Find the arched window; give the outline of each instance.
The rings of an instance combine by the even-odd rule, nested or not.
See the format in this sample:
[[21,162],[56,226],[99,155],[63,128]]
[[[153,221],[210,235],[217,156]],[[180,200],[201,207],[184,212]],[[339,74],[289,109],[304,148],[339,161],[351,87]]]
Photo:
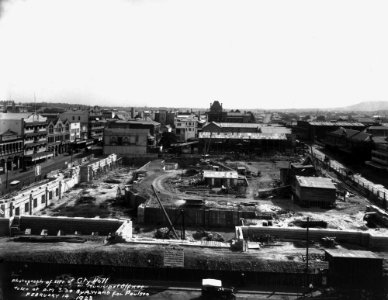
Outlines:
[[49,133],[52,134],[54,133],[54,127],[51,123],[49,126]]
[[117,145],[118,141],[117,137],[115,136],[111,136],[110,139],[110,144],[113,145]]

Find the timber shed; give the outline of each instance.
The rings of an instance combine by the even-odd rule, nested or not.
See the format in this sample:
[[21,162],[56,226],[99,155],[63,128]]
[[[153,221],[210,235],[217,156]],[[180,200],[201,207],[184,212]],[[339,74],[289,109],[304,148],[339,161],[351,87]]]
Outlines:
[[370,251],[341,249],[327,249],[325,252],[325,258],[329,264],[328,279],[331,286],[345,286],[355,288],[362,288],[367,287],[375,289],[382,288],[383,270],[383,258]]
[[320,177],[316,177],[296,176],[293,186],[294,196],[296,197],[296,201],[303,205],[312,206],[328,207],[332,206],[335,202],[336,198],[336,188],[330,178]]
[[219,186],[223,185],[226,187],[232,186],[236,186],[237,185],[237,181],[239,177],[237,171],[214,171],[204,170],[203,173],[203,178],[209,186],[214,187],[221,187]]

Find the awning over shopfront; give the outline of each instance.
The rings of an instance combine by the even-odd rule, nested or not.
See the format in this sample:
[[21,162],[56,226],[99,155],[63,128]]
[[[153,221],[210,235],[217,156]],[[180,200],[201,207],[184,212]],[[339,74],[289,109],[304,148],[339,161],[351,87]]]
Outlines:
[[51,157],[53,157],[53,153],[51,152],[40,152],[42,153],[37,153],[30,155],[25,155],[24,157],[25,161],[35,161],[48,158]]

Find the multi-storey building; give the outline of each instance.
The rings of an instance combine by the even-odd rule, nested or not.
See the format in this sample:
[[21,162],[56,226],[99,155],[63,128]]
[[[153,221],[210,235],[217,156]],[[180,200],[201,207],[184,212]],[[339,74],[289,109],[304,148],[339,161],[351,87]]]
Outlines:
[[7,130],[7,131],[0,133],[0,174],[5,173],[10,170],[12,171],[21,167],[22,160],[23,156],[23,138],[15,132],[11,131],[12,130]]
[[151,149],[155,147],[159,136],[160,124],[153,121],[115,121],[108,123],[104,131],[104,154],[109,154],[114,153],[126,156],[141,156],[151,152]]
[[103,134],[105,126],[105,121],[103,117],[103,113],[100,107],[96,106],[88,110],[89,116],[88,114],[89,124],[89,138],[94,140],[95,141],[102,141],[103,137]]
[[169,125],[173,127],[176,114],[175,112],[169,112],[166,110],[159,110],[159,111],[155,113],[155,121],[161,124],[162,125]]
[[47,124],[48,126],[47,118],[35,113],[24,118],[24,162],[26,166],[31,165],[44,160],[48,158],[53,156],[53,153],[48,151],[47,138]]
[[177,137],[177,141],[180,142],[185,142],[190,139],[194,139],[197,138],[197,126],[198,122],[197,117],[196,117],[192,115],[186,116],[187,115],[183,116],[178,115],[175,120],[175,133]]
[[2,113],[0,116],[0,128],[5,131],[10,130],[23,138],[24,150],[23,157],[24,155],[23,166],[31,165],[53,156],[53,153],[47,152],[47,118],[35,113]]
[[218,101],[214,101],[213,104],[210,104],[210,109],[207,113],[208,118],[208,122],[218,122],[241,123],[255,123],[255,118],[252,112],[241,112],[238,110],[233,110],[229,112],[225,111],[222,106],[222,104]]
[[48,129],[48,151],[53,153],[53,156],[57,156],[66,152],[68,152],[69,148],[70,138],[70,125],[67,120],[63,121],[58,117],[49,120]]
[[61,114],[60,117],[62,120],[66,119],[71,123],[80,123],[80,139],[83,140],[87,140],[89,135],[89,129],[88,131],[89,125],[89,110],[74,109],[73,110],[69,110]]
[[70,123],[79,122],[80,124],[80,136],[81,140],[86,140],[90,139],[85,143],[87,144],[93,141],[102,141],[103,136],[103,132],[105,125],[105,120],[103,117],[103,112],[99,107],[95,106],[95,107],[88,109],[83,110],[77,109],[69,110],[61,114],[61,119],[67,119]]
[[4,101],[0,101],[0,112],[9,113],[24,113],[28,111],[28,107],[19,103],[20,104],[16,104],[14,101],[10,100],[6,100]]
[[70,123],[70,142],[73,143],[81,139],[81,124],[78,122],[72,122],[74,123]]
[[374,147],[374,148],[371,152],[371,159],[370,161],[366,161],[366,164],[380,170],[387,170],[388,172],[388,138],[379,136],[381,137],[373,137]]

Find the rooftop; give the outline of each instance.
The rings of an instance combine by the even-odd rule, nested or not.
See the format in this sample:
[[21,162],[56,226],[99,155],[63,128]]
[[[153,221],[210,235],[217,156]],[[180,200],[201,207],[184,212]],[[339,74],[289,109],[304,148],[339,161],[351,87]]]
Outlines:
[[262,126],[261,124],[257,123],[236,123],[218,122],[211,122],[220,127],[225,127],[223,128],[227,127],[238,128],[258,128]]
[[312,177],[300,176],[296,176],[297,181],[301,187],[319,188],[332,189],[337,189],[330,178],[322,177]]
[[126,124],[131,125],[129,124],[137,125],[135,124],[148,125],[160,125],[160,123],[150,120],[118,120],[109,123],[109,126],[114,126],[114,124]]
[[250,140],[287,140],[287,137],[285,133],[253,133],[221,132],[217,133],[213,132],[200,132],[199,134],[199,138],[223,139],[229,139]]
[[388,130],[388,126],[371,126],[367,128],[369,129],[367,130]]
[[374,259],[383,260],[383,259],[373,252],[370,251],[358,250],[338,249],[326,249],[325,252],[330,256],[334,258],[349,258],[370,259]]
[[341,121],[337,122],[321,121],[309,121],[308,123],[313,126],[348,126],[361,127],[365,127],[362,123],[358,122],[347,122]]
[[23,118],[27,118],[33,113],[0,113],[0,120],[21,120]]
[[238,179],[238,173],[235,171],[214,171],[204,170],[203,173],[203,177],[206,178],[227,178]]

